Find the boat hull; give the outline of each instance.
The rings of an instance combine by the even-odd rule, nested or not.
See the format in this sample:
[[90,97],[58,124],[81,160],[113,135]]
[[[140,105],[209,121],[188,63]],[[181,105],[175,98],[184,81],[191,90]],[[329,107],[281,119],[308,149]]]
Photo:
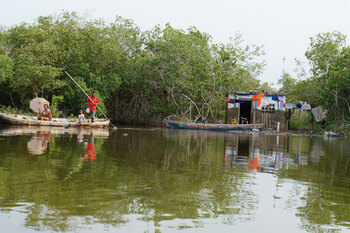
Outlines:
[[238,131],[255,129],[262,130],[263,128],[263,124],[214,124],[194,123],[190,123],[177,121],[167,120],[165,124],[167,128],[184,129],[208,130],[225,131],[234,131],[238,130]]
[[65,127],[69,126],[70,127],[92,127],[103,128],[108,127],[109,123],[110,124],[109,120],[101,119],[96,119],[93,123],[89,122],[86,120],[81,124],[78,123],[78,120],[72,119],[54,118],[50,121],[47,121],[37,120],[36,117],[23,115],[11,114],[0,113],[0,122],[13,125],[18,125],[39,126],[50,126]]

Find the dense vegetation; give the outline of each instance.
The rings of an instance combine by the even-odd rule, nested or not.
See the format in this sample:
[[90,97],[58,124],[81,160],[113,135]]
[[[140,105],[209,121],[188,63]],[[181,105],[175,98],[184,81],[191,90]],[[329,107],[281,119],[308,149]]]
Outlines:
[[[86,107],[85,97],[67,77],[63,71],[70,73],[87,92],[95,90],[102,103],[101,107],[113,119],[123,123],[152,123],[161,122],[165,117],[174,116],[180,118],[195,120],[201,118],[211,122],[218,122],[224,119],[225,104],[223,99],[227,92],[272,90],[267,83],[262,83],[256,78],[263,70],[264,62],[261,57],[264,53],[261,46],[247,45],[241,36],[236,36],[227,44],[214,44],[210,35],[192,27],[186,30],[176,29],[167,24],[162,27],[157,25],[151,30],[143,31],[131,21],[119,17],[112,23],[107,23],[101,20],[89,20],[74,13],[66,12],[56,16],[39,17],[35,23],[31,24],[24,23],[0,30],[0,105],[28,111],[28,102],[37,95],[44,97],[50,101],[54,116],[76,115],[79,109]],[[282,86],[281,91],[286,91],[288,103],[303,101],[324,107],[328,112],[327,125],[342,131],[350,128],[350,47],[346,42],[346,36],[338,32],[318,34],[310,40],[310,45],[305,54],[309,62],[310,68],[301,74],[302,78],[297,79],[286,74],[281,82]],[[301,122],[306,122],[303,117],[296,120],[295,128]]]
[[301,69],[300,79],[295,79],[286,74],[284,81],[281,80],[282,87],[286,92],[288,100],[292,102],[300,101],[304,101],[315,104],[317,106],[321,106],[328,112],[326,122],[326,127],[344,133],[350,129],[350,47],[346,42],[346,36],[338,32],[320,33],[310,39],[310,45],[305,54],[309,62],[310,70]]
[[233,92],[239,90],[258,90],[267,84],[262,84],[255,78],[262,70],[264,63],[259,57],[264,54],[260,47],[255,45],[247,46],[241,37],[237,36],[227,44],[214,44],[211,40],[211,36],[193,27],[186,30],[175,29],[168,24],[163,27],[157,26],[148,31],[142,31],[132,21],[117,17],[115,22],[108,24],[100,20],[88,20],[79,16],[75,13],[64,13],[57,16],[39,17],[35,23],[17,25],[10,28],[2,29],[0,36],[0,93],[3,97],[0,101],[0,105],[13,106],[22,109],[27,107],[30,100],[37,95],[48,99],[56,115],[66,115],[75,114],[86,105],[84,96],[63,72],[67,71],[88,92],[95,90],[102,103],[103,109],[107,111],[112,118],[120,122],[147,123],[161,120],[170,115],[194,119],[201,117],[214,122],[224,118],[224,104],[223,99],[227,92]]

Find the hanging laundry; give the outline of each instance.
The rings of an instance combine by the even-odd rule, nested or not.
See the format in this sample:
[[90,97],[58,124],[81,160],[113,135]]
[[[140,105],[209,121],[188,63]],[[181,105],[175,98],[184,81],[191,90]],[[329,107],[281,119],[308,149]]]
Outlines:
[[296,104],[296,108],[299,109],[303,108],[302,107],[302,105],[300,104]]
[[272,96],[272,100],[274,101],[278,101],[278,96]]
[[286,103],[285,106],[286,109],[292,109],[293,108],[293,104]]
[[254,102],[257,102],[257,106],[260,107],[261,102],[261,98],[265,95],[263,94],[256,94],[258,95],[253,95],[252,99],[253,99]]
[[283,108],[286,108],[286,103],[283,103]]
[[261,107],[263,108],[269,105],[269,101],[267,97],[262,97],[261,100]]
[[306,104],[306,103],[302,105],[301,109],[306,110],[311,110],[311,108],[310,104]]
[[247,101],[243,100],[238,100],[238,103],[245,103]]

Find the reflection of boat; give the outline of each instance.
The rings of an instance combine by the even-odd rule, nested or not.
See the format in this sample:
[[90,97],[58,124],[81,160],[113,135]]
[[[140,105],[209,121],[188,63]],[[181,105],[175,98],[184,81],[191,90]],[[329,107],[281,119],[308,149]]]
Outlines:
[[235,130],[246,130],[259,129],[259,130],[263,129],[263,124],[216,124],[196,123],[181,122],[179,121],[167,120],[165,123],[166,127],[170,128],[183,129],[190,129],[211,130],[220,130],[224,131]]
[[89,135],[92,133],[96,136],[103,136],[108,137],[109,135],[109,129],[105,128],[90,128],[76,127],[68,128],[68,129],[57,127],[43,126],[37,127],[39,126],[8,126],[6,127],[1,127],[0,130],[0,136],[11,136],[27,134],[35,134],[39,131],[49,131],[53,134],[60,134],[65,133],[85,135]]
[[89,122],[86,120],[80,125],[78,124],[78,120],[61,118],[54,118],[50,121],[45,121],[39,120],[34,116],[11,114],[0,113],[0,121],[8,124],[19,125],[24,125],[45,126],[51,126],[66,127],[64,126],[76,127],[80,126],[85,127],[96,127],[101,128],[108,127],[109,123],[110,123],[109,120],[103,119],[95,119],[94,123]]

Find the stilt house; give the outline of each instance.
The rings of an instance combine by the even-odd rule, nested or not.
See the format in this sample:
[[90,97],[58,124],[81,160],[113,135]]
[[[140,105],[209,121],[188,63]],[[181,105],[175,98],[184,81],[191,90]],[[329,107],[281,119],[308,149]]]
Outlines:
[[228,94],[226,99],[230,101],[226,105],[226,115],[225,124],[264,124],[264,129],[277,129],[279,125],[279,130],[287,130],[287,126],[286,122],[285,111],[286,110],[283,106],[286,100],[285,94],[281,93],[271,93],[265,92],[261,93],[253,92],[238,92],[235,94]]

